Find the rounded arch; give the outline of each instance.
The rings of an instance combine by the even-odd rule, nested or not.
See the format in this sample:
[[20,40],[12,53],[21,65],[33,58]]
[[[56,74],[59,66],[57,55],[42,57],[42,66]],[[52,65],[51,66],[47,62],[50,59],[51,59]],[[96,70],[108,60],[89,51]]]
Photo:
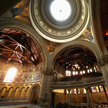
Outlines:
[[29,88],[30,90],[30,87],[26,87],[25,90],[26,92]]
[[7,28],[15,28],[24,32],[30,35],[31,38],[36,42],[37,42],[38,46],[40,49],[42,53],[43,64],[42,67],[43,68],[47,66],[47,61],[48,57],[47,53],[48,55],[48,48],[47,50],[46,46],[43,41],[39,34],[35,31],[34,30],[31,26],[29,26],[18,20],[13,18],[0,18],[0,23],[1,21],[0,25],[0,29]]
[[0,94],[0,98],[5,98],[6,95],[5,94],[8,88],[7,87],[3,87],[1,90]]
[[2,87],[0,91],[1,91],[5,88],[8,89],[5,85],[4,87]]
[[21,90],[20,96],[19,97],[21,98],[25,98],[25,92],[26,94],[25,89],[25,87],[22,87]]
[[29,102],[33,101],[32,100],[33,94],[32,92],[34,88],[37,88],[38,95],[36,96],[39,97],[40,85],[39,84],[35,84],[30,88],[29,95]]
[[28,99],[28,97],[30,93],[30,87],[27,87],[25,91],[26,92],[25,97],[26,98]]
[[17,88],[14,88],[15,93],[17,89],[21,90],[21,88],[19,87],[15,87]]
[[25,87],[21,87],[21,89],[19,90],[25,89],[26,91],[26,88]]
[[8,87],[8,92],[10,89],[14,89],[14,87],[10,87],[9,89]]
[[17,98],[19,98],[20,94],[20,90],[21,90],[18,86],[15,90],[14,96],[12,97]]
[[97,59],[100,58],[100,54],[98,49],[95,44],[91,43],[92,42],[82,41],[74,41],[64,44],[54,52],[54,55],[52,61],[53,59],[52,63],[52,67],[54,70],[54,67],[57,57],[63,52],[68,49],[75,47],[84,47],[88,49],[93,52]]
[[13,93],[14,89],[13,87],[10,87],[8,90],[7,98],[12,98],[14,94],[14,91]]

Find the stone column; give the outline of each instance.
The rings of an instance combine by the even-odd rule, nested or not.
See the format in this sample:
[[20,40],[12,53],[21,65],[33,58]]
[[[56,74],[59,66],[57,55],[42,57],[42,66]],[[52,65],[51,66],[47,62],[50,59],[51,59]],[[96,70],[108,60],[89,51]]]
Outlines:
[[71,94],[70,93],[71,89],[68,89],[68,104],[71,105]]
[[108,97],[106,92],[107,92],[104,85],[103,84],[103,88],[107,101],[108,103]]
[[[78,88],[77,89],[76,97],[77,101],[77,104],[79,104],[79,99]],[[80,88],[79,87],[79,89],[80,89]]]
[[51,69],[47,69],[41,73],[43,74],[42,77],[42,84],[40,90],[40,94],[39,98],[40,96],[39,101],[40,99],[39,103],[44,105],[45,107],[46,108],[50,108],[51,100],[51,95],[50,86],[52,81],[53,75],[53,70]]
[[87,100],[88,105],[90,105],[91,101],[90,103],[89,92],[89,88],[86,88],[86,92]]
[[100,68],[104,78],[107,89],[108,89],[108,66],[107,68],[108,64],[108,57],[104,56],[106,57],[99,58],[98,61],[98,65]]
[[90,101],[92,104],[92,91],[90,86],[89,91],[89,95]]

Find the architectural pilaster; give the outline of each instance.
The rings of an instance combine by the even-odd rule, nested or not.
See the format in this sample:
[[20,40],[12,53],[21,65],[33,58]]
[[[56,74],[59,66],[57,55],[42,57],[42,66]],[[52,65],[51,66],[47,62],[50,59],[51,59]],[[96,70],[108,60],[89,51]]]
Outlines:
[[79,104],[79,99],[78,88],[77,89],[77,95],[76,93],[77,104]]
[[106,55],[98,59],[98,65],[100,68],[104,78],[105,82],[105,83],[108,89],[108,54],[106,57]]
[[104,85],[103,84],[103,88],[107,101],[108,101],[107,91],[106,90]]
[[89,94],[89,88],[86,88],[86,92],[87,100],[88,105],[90,105],[91,104]]
[[42,83],[40,93],[40,100],[39,98],[41,105],[42,103],[44,107],[45,105],[45,108],[50,108],[51,98],[50,86],[52,81],[53,75],[53,69],[52,69],[47,68],[40,73],[44,74],[42,76]]
[[91,86],[88,91],[89,91],[89,96],[91,104],[93,102],[92,99],[92,93]]
[[68,104],[71,105],[71,94],[70,93],[71,89],[68,89]]

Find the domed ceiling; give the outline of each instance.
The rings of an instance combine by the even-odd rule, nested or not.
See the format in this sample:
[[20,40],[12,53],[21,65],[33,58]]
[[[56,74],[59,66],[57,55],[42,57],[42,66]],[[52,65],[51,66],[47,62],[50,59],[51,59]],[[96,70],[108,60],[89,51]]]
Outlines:
[[51,41],[60,43],[67,42],[73,40],[77,38],[83,33],[87,26],[89,21],[89,16],[88,3],[87,5],[86,0],[31,0],[30,9],[30,18],[32,22],[32,24],[35,29],[40,35],[41,36],[46,39]]

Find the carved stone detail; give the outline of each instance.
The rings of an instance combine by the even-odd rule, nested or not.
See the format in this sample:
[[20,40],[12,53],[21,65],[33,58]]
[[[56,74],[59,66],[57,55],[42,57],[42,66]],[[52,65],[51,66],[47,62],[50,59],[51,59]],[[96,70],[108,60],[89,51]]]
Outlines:
[[97,61],[97,65],[100,67],[105,65],[105,63],[103,59],[104,58],[99,58]]
[[105,62],[106,65],[108,62],[108,55],[106,55],[103,57],[103,61]]
[[47,75],[53,75],[54,73],[53,69],[51,68],[45,68],[41,70],[41,73]]
[[103,65],[108,64],[108,55],[104,55],[103,57],[99,58],[98,57],[97,64],[100,66],[105,66]]

